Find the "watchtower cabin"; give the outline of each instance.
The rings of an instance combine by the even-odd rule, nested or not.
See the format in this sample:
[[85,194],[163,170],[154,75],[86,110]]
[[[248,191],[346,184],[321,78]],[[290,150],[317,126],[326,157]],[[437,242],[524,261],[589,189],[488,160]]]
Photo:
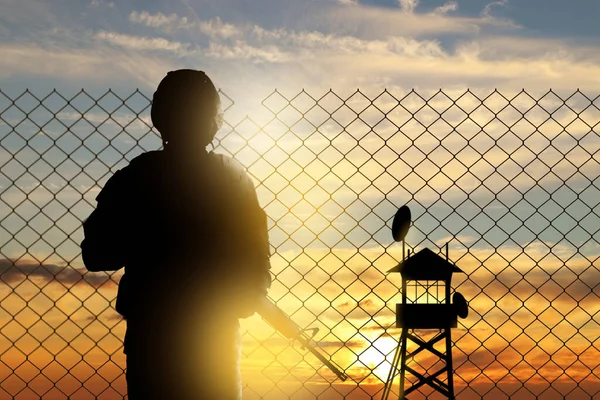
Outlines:
[[442,329],[457,327],[457,314],[450,301],[451,297],[451,281],[453,273],[462,273],[463,271],[445,258],[438,255],[428,248],[424,249],[400,262],[397,266],[388,271],[388,273],[400,273],[402,278],[402,302],[396,305],[396,327],[407,329]]

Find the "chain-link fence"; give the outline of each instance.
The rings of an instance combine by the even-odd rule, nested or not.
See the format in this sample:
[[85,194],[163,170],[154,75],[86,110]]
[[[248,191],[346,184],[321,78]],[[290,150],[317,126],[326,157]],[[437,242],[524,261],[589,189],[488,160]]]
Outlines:
[[[577,92],[564,96],[551,91],[534,96],[522,91],[509,96],[494,90],[483,95],[471,91],[366,95],[359,91],[343,97],[331,91],[315,96],[304,91],[292,97],[274,91],[252,115],[234,119],[232,101],[223,94],[226,121],[215,142],[215,151],[232,155],[248,168],[269,218],[274,283],[269,296],[301,326],[321,328],[316,336],[322,350],[351,376],[343,384],[311,354],[291,344],[256,316],[243,321],[244,337],[243,352],[244,396],[248,399],[356,399],[379,398],[399,336],[394,314],[400,282],[384,273],[401,259],[400,247],[392,243],[391,220],[398,206],[409,204],[414,222],[406,243],[417,251],[426,246],[436,251],[449,241],[450,260],[467,273],[454,279],[453,285],[470,301],[470,314],[452,331],[456,398],[580,399],[600,397],[599,299],[600,99]],[[125,325],[113,308],[119,274],[86,273],[80,260],[81,223],[93,210],[97,193],[111,175],[139,153],[162,146],[149,121],[150,98],[139,91],[124,97],[112,91],[93,96],[83,91],[69,97],[55,91],[43,96],[28,91],[10,95],[0,91],[0,244],[0,398],[109,399],[126,396],[122,342]],[[415,368],[429,369],[436,360],[424,357],[412,359]],[[432,393],[423,388],[421,398]]]

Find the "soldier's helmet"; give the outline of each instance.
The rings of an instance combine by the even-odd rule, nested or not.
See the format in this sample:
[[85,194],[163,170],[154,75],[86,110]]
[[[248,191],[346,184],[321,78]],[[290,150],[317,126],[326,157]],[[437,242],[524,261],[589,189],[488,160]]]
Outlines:
[[195,143],[205,147],[211,142],[222,123],[222,114],[219,94],[210,78],[202,71],[187,69],[182,69],[168,72],[158,86],[153,98],[151,112],[152,121],[156,129],[160,132],[164,144],[179,142],[183,145]]

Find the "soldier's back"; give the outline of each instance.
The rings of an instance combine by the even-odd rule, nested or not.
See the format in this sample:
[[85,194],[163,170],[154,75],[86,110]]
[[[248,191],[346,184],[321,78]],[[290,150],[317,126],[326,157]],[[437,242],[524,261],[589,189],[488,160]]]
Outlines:
[[181,160],[165,152],[149,152],[132,161],[127,171],[129,184],[127,189],[131,210],[131,257],[125,268],[125,274],[119,290],[119,311],[127,316],[126,353],[144,362],[145,354],[151,355],[160,374],[169,375],[163,379],[172,391],[174,379],[183,389],[219,393],[240,389],[237,362],[239,349],[238,322],[227,305],[231,292],[230,282],[234,259],[237,215],[236,209],[255,201],[255,192],[244,193],[248,187],[247,176],[226,157],[210,153],[193,160]]

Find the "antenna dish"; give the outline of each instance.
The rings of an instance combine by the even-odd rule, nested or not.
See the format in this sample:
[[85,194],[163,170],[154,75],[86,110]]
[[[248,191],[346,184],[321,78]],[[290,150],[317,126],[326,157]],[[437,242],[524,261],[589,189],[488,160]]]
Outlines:
[[398,209],[394,217],[392,227],[392,234],[395,241],[399,242],[404,240],[408,232],[411,222],[411,213],[409,207],[405,205]]
[[455,292],[452,298],[453,306],[458,316],[463,319],[467,317],[468,315],[468,304],[466,300],[462,294],[458,292]]

